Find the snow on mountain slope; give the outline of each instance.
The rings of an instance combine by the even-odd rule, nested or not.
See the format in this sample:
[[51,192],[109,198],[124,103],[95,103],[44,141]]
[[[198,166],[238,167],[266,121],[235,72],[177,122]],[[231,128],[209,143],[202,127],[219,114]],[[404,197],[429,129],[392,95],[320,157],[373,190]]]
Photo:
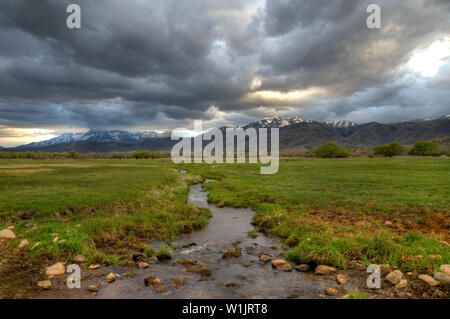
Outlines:
[[302,118],[298,117],[285,118],[277,116],[273,117],[271,117],[265,118],[255,122],[249,123],[245,125],[239,126],[245,129],[250,127],[257,128],[279,128],[294,124],[305,122],[311,122],[310,120],[306,120]]
[[40,147],[75,142],[79,141],[100,142],[98,143],[114,142],[128,144],[138,144],[145,140],[153,138],[165,138],[170,137],[170,132],[164,132],[160,133],[151,131],[137,132],[132,132],[116,130],[109,131],[91,130],[85,133],[65,133],[59,136],[46,141],[36,142],[20,146],[25,148],[36,147]]
[[347,128],[357,126],[357,124],[353,122],[344,120],[341,120],[337,121],[331,121],[325,122],[325,124],[334,128]]

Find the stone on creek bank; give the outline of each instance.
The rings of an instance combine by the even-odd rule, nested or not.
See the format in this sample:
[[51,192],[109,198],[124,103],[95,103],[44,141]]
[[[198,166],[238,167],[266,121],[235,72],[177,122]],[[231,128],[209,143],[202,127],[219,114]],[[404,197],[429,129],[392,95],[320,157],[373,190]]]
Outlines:
[[88,269],[93,270],[100,268],[100,264],[93,264],[89,266]]
[[43,281],[39,281],[38,283],[38,287],[43,288],[41,289],[47,290],[51,289],[52,284],[50,280],[47,280]]
[[25,239],[23,240],[22,240],[18,246],[19,249],[21,249],[29,245],[29,241]]
[[434,278],[439,281],[442,281],[447,283],[450,284],[450,275],[444,274],[446,273],[438,272],[436,271],[434,274]]
[[16,238],[16,236],[10,229],[6,229],[1,231],[0,232],[0,239],[12,239]]
[[65,267],[63,263],[61,262],[59,262],[47,268],[46,272],[46,276],[48,277],[53,276],[57,276],[65,274]]
[[78,255],[74,257],[73,261],[77,263],[84,263],[86,259],[86,257],[82,255]]
[[332,274],[336,272],[336,269],[333,267],[328,266],[324,265],[320,265],[315,268],[315,274],[318,275],[325,275]]
[[408,285],[408,280],[404,279],[401,279],[399,283],[397,284],[396,284],[395,288],[400,289],[406,288]]
[[391,283],[391,284],[396,285],[403,279],[404,279],[404,277],[403,273],[399,270],[396,270],[391,272],[384,278]]
[[430,276],[425,274],[421,274],[420,276],[419,274],[419,279],[420,279],[426,283],[430,286],[433,287],[439,285],[439,282]]
[[449,275],[450,277],[450,264],[445,264],[440,266],[440,270],[447,275]]
[[310,271],[310,266],[307,264],[301,264],[295,267],[296,272],[297,271],[302,272],[306,272]]

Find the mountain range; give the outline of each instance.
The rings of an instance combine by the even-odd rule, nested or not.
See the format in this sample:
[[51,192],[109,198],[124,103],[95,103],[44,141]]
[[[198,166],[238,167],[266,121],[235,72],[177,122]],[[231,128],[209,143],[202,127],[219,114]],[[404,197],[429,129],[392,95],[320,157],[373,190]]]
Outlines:
[[[373,122],[362,124],[346,121],[318,122],[297,117],[285,118],[277,116],[262,119],[258,121],[239,126],[244,129],[251,128],[280,128],[280,149],[284,149],[304,147],[308,148],[315,147],[330,140],[347,147],[372,147],[376,145],[396,141],[402,144],[409,145],[420,140],[430,140],[445,137],[450,137],[450,114],[441,118],[416,120],[392,123],[381,123]],[[140,132],[134,132],[115,130],[109,131],[91,130],[85,133],[65,133],[49,140],[29,144],[7,149],[15,151],[38,151],[53,152],[76,151],[80,153],[97,152],[147,150],[159,151],[164,150],[170,150],[177,141],[171,141],[171,131],[159,132],[148,131]]]
[[137,145],[147,140],[155,138],[165,138],[170,137],[171,132],[164,132],[160,133],[151,131],[139,132],[132,132],[116,130],[108,131],[91,130],[85,133],[65,133],[59,136],[46,141],[36,142],[29,144],[20,146],[17,148],[36,148],[75,142],[83,142],[114,143],[122,143],[126,144]]

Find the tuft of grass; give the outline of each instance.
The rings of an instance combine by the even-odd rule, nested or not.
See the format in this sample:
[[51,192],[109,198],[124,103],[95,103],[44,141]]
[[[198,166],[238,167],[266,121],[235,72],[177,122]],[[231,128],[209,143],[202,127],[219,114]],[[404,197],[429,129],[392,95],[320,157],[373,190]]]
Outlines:
[[204,277],[207,277],[212,275],[212,273],[211,269],[210,269],[204,265],[199,265],[201,266],[192,265],[194,266],[188,266],[187,269],[188,272],[195,273],[199,274]]
[[350,292],[341,299],[370,299],[370,296],[366,294],[358,292]]
[[170,259],[172,258],[172,254],[170,248],[167,246],[163,245],[161,246],[160,246],[158,250],[155,254],[155,255],[158,259],[159,260],[165,260]]
[[144,251],[146,258],[148,258],[152,257],[156,255],[156,253],[153,247],[146,247],[145,246]]
[[230,257],[240,257],[242,254],[241,248],[236,248],[234,249],[225,249],[222,254],[222,258],[224,259]]

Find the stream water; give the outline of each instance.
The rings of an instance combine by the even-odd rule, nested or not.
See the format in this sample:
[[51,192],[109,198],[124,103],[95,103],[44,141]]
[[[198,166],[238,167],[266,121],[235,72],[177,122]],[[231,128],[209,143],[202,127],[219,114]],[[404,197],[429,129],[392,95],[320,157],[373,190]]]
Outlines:
[[[172,249],[172,260],[160,263],[152,263],[149,268],[136,270],[133,276],[129,276],[130,269],[126,267],[110,266],[101,268],[102,274],[112,272],[116,274],[116,281],[108,285],[103,276],[84,276],[81,289],[67,289],[63,284],[61,289],[44,294],[39,297],[93,297],[85,292],[88,284],[97,284],[100,288],[95,298],[289,298],[315,298],[327,287],[336,287],[335,278],[325,278],[313,275],[312,273],[275,271],[269,262],[265,264],[260,263],[259,256],[264,253],[278,259],[283,258],[281,244],[277,239],[267,237],[261,234],[256,238],[252,238],[247,235],[253,228],[251,224],[254,213],[251,209],[221,208],[208,204],[207,200],[208,192],[203,189],[201,184],[191,185],[188,201],[196,206],[210,209],[212,216],[207,226],[202,230],[183,235],[168,242],[154,242],[149,245],[156,248],[160,245],[177,243],[177,248]],[[199,266],[203,264],[212,272],[209,277],[193,272],[189,272],[186,266],[173,264],[173,260],[183,260],[187,258],[195,260]],[[150,275],[158,277],[166,288],[162,292],[144,285],[144,278]],[[240,247],[243,254],[239,257],[222,258],[223,250]],[[175,287],[172,278],[182,279],[186,284]]]

